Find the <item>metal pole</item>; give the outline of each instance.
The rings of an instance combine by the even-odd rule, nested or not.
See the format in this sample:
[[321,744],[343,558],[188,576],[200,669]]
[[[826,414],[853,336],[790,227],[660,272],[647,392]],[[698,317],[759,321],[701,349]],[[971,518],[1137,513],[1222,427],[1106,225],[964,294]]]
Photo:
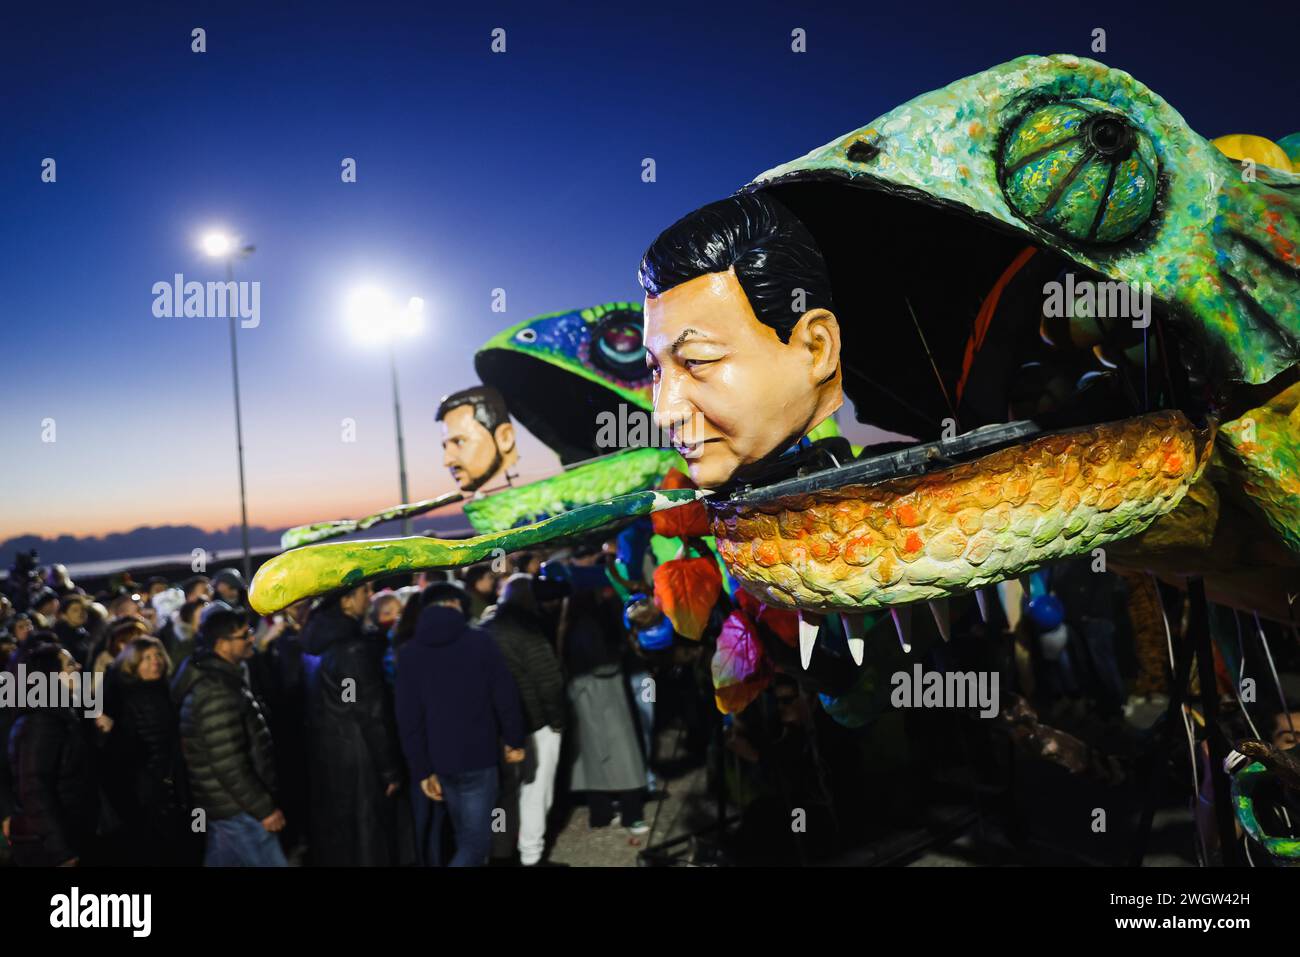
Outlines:
[[[249,529],[247,516],[242,431],[242,421],[237,356],[235,314],[238,310],[231,310],[229,321],[233,388],[234,396],[241,519],[241,534],[243,558],[243,574],[246,585],[251,579],[251,562],[249,544]],[[228,282],[233,284],[233,256],[226,260]]]
[[[391,336],[389,340],[390,352],[390,368],[392,377],[394,410],[396,430],[401,502],[405,504],[410,502],[408,491],[407,475],[404,452],[404,444],[400,406],[398,377],[395,356],[395,345]],[[403,519],[403,534],[409,537],[412,533],[412,519],[408,516]]]
[[1189,608],[1189,627],[1196,655],[1210,765],[1210,773],[1215,815],[1219,836],[1222,866],[1231,867],[1240,865],[1233,809],[1228,778],[1223,764],[1227,754],[1227,743],[1217,721],[1219,698],[1208,616],[1208,607],[1203,578],[1193,577],[1188,580]]

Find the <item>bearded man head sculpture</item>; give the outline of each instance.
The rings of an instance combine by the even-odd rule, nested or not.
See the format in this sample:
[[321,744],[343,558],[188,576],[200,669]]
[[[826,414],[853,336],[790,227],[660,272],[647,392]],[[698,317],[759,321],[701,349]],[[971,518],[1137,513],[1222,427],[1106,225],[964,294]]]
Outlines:
[[517,464],[518,456],[515,432],[503,396],[493,387],[480,385],[444,396],[437,409],[434,419],[442,424],[443,436],[444,463],[462,492],[471,493],[508,482],[508,470]]
[[639,274],[645,293],[646,362],[652,370],[655,424],[684,458],[695,484],[711,488],[743,480],[749,470],[791,448],[842,405],[841,340],[825,261],[809,230],[786,207],[763,193],[747,193],[707,205],[673,224],[654,241],[643,258]]

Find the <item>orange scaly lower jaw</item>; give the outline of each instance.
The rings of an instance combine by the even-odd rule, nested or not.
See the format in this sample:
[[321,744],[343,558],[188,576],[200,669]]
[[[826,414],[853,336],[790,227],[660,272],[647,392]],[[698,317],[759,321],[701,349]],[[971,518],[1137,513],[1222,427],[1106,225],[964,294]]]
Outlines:
[[724,501],[712,503],[713,529],[721,556],[741,585],[764,601],[784,607],[848,613],[958,595],[1137,534],[1175,507],[1202,471],[1212,445],[1212,430],[1197,431],[1180,411],[1162,411],[1116,422],[1052,434],[934,472],[744,504]]

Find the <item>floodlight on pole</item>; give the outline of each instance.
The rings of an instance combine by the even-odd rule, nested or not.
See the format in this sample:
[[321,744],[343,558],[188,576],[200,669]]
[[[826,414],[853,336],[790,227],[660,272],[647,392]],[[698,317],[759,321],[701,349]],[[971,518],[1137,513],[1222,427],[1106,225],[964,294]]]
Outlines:
[[[399,470],[400,497],[403,504],[410,501],[406,469],[395,345],[398,338],[414,335],[421,330],[424,299],[412,296],[404,309],[399,309],[394,300],[383,288],[372,285],[364,285],[354,289],[348,297],[346,310],[349,323],[357,337],[373,343],[387,343],[389,353]],[[406,516],[403,520],[403,534],[412,535],[412,519]]]
[[[240,496],[242,561],[243,574],[246,584],[251,578],[251,558],[250,554],[242,432],[242,420],[236,339],[235,310],[230,310],[229,323],[231,362],[237,445],[237,460]],[[245,256],[255,251],[252,245],[241,247],[235,237],[221,230],[214,230],[203,234],[199,246],[208,257],[225,261],[227,283],[234,284],[233,263],[236,256]]]

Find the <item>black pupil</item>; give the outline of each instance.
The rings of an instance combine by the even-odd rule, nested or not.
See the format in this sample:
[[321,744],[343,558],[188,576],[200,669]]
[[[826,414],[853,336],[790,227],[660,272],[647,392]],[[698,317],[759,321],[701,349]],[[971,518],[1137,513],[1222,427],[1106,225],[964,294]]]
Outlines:
[[1108,117],[1096,118],[1090,125],[1089,138],[1091,145],[1100,152],[1106,155],[1116,154],[1129,145],[1129,131],[1126,125],[1116,119]]

